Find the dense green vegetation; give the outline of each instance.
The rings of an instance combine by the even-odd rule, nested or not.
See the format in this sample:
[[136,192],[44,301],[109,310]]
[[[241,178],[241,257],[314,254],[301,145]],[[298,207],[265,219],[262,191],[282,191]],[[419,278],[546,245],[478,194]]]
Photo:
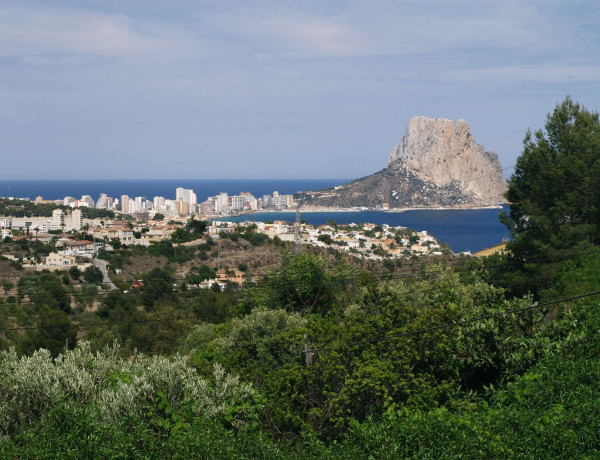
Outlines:
[[47,217],[51,216],[53,210],[59,208],[59,206],[53,203],[36,203],[31,201],[19,200],[12,200],[5,198],[0,198],[0,215],[18,217],[42,216]]
[[600,244],[600,127],[598,113],[590,112],[568,98],[548,116],[544,130],[526,134],[523,153],[517,161],[506,196],[510,204],[510,214],[502,218],[511,232],[512,240],[509,247],[515,273],[508,278],[512,292],[520,295],[530,289],[538,290],[551,288],[554,271],[562,261],[578,257],[574,253],[584,253],[592,247]]
[[[409,275],[391,265],[384,273],[360,271],[344,262],[334,251],[327,257],[307,252],[284,254],[280,265],[247,289],[192,291],[184,286],[214,275],[214,267],[196,264],[183,282],[176,282],[176,267],[169,265],[149,269],[138,286],[106,292],[97,286],[97,273],[44,273],[22,276],[16,284],[3,280],[0,309],[0,443],[1,457],[150,458],[405,458],[594,458],[600,456],[600,335],[600,246],[598,206],[598,118],[568,99],[549,116],[545,132],[528,135],[507,195],[511,201],[511,213],[503,218],[514,236],[507,253],[480,260],[466,258],[459,265],[424,264]],[[194,251],[211,251],[210,239],[202,249],[180,245],[205,231],[201,224],[182,226],[178,242],[157,243],[146,249],[125,248],[102,254],[116,268],[135,252],[164,257],[172,263],[192,258]],[[248,240],[248,247],[266,244],[250,227],[222,237]],[[86,337],[76,347],[77,334]],[[95,300],[97,309],[86,309]]]
[[[52,211],[56,209],[61,209],[66,212],[71,209],[70,207],[53,203],[36,203],[32,201],[19,200],[17,199],[13,200],[6,198],[0,198],[0,215],[16,217],[48,217],[52,216]],[[87,218],[91,219],[98,218],[114,218],[115,212],[105,209],[91,208],[83,206],[77,209],[81,210],[83,218]]]
[[[441,267],[430,269],[420,281],[391,280],[381,284],[360,276],[356,288],[346,282],[347,291],[323,301],[330,309],[318,313],[306,310],[302,302],[290,302],[288,309],[276,308],[277,297],[268,286],[247,293],[244,304],[257,305],[249,313],[212,323],[191,324],[183,309],[164,302],[148,314],[137,310],[134,298],[119,292],[110,293],[98,315],[107,319],[107,328],[89,334],[90,342],[53,360],[50,353],[38,352],[21,356],[9,351],[0,358],[2,441],[3,455],[45,456],[51,451],[81,456],[115,455],[122,448],[124,457],[139,448],[145,456],[158,456],[159,450],[183,456],[195,449],[209,457],[241,456],[298,457],[322,455],[335,458],[396,456],[541,457],[594,455],[598,449],[596,417],[598,402],[600,303],[591,299],[511,312],[531,305],[528,300],[507,300],[503,291],[482,281],[460,282],[458,274]],[[216,391],[215,368],[240,377],[234,385],[245,385],[247,399],[223,398],[217,414],[193,404],[212,404],[210,397],[189,393],[190,378],[205,391]],[[324,288],[344,282],[344,275],[312,256],[302,255],[290,260],[290,277],[306,270],[328,275],[316,282]],[[305,333],[314,353],[312,366],[304,366]],[[112,339],[131,341],[126,348],[111,348]],[[139,346],[151,353],[147,358],[132,351]],[[457,326],[435,329],[430,326],[463,322]],[[118,311],[125,322],[110,321]],[[159,358],[179,351],[181,358]],[[276,273],[269,282],[276,286]],[[144,314],[145,322],[134,315]]]

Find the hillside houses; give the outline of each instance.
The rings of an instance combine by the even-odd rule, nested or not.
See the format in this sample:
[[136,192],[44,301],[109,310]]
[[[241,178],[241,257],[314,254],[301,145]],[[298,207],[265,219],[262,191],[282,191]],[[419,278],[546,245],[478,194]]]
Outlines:
[[[353,255],[374,259],[381,259],[387,257],[396,258],[435,254],[441,254],[441,246],[433,236],[424,231],[416,232],[404,227],[397,227],[367,223],[367,224],[352,224],[335,226],[327,225],[312,226],[308,224],[301,224],[300,243],[323,247],[329,247],[348,252]],[[209,227],[209,233],[214,236],[224,233],[232,233],[239,227],[255,226],[257,232],[265,234],[272,238],[276,236],[284,241],[295,241],[295,227],[286,222],[276,221],[270,225],[260,222],[246,221],[242,223],[228,222],[218,222]]]
[[[386,225],[379,226],[374,224],[357,225],[353,225],[333,227],[328,225],[322,225],[315,228],[308,226],[303,226],[303,240],[308,243],[323,247],[333,247],[365,258],[380,259],[386,257],[398,258],[418,255],[441,254],[441,248],[436,239],[425,231],[415,232],[404,227],[394,227]],[[324,242],[326,234],[331,238],[331,245]]]
[[38,265],[30,267],[38,270],[42,270],[48,268],[55,270],[67,270],[73,267],[76,267],[82,271],[91,265],[91,263],[85,262],[80,262],[77,256],[61,254],[59,253],[50,253],[45,259],[43,264]]
[[102,241],[102,240],[109,241],[116,239],[120,241],[122,245],[123,244],[132,244],[134,239],[133,230],[128,228],[118,227],[98,227],[92,230],[94,239]]
[[161,241],[166,239],[170,239],[171,235],[173,232],[175,226],[169,225],[158,225],[149,228],[147,232],[142,233],[142,238],[148,241],[149,243]]
[[76,257],[74,256],[55,253],[51,253],[46,257],[45,261],[45,265],[50,266],[62,267],[69,266],[76,266]]
[[246,279],[246,274],[241,271],[236,269],[230,270],[221,269],[216,272],[216,277],[217,281],[224,283],[235,283],[241,286],[245,285]]
[[[417,232],[401,226],[379,225],[372,223],[338,225],[329,221],[325,224],[317,226],[303,223],[298,226],[289,222],[278,220],[271,222],[248,221],[241,222],[214,221],[206,227],[206,235],[215,238],[225,237],[236,232],[242,233],[251,231],[286,242],[310,245],[347,252],[353,256],[372,259],[415,257],[441,253],[441,247],[435,238],[424,231]],[[82,256],[93,257],[100,248],[111,250],[119,245],[139,245],[148,246],[170,240],[174,234],[178,235],[176,244],[186,244],[194,243],[189,238],[198,240],[203,237],[198,233],[194,234],[190,233],[189,218],[172,218],[167,223],[163,220],[137,221],[131,218],[115,219],[86,220],[81,230],[68,233],[54,231],[49,234],[36,231],[32,236],[30,232],[24,235],[18,233],[15,237],[34,238],[41,243],[53,245],[64,256]],[[221,275],[218,281],[241,284],[245,282],[239,275],[233,275],[233,279],[225,280],[231,276]],[[10,229],[6,228],[2,230],[7,236]]]

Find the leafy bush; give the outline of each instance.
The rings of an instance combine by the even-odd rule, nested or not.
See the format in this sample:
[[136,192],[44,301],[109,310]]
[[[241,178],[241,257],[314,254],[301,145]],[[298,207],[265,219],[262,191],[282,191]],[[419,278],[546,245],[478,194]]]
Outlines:
[[[302,336],[300,331],[307,326],[307,320],[298,313],[290,313],[283,310],[255,310],[243,318],[233,320],[226,335],[215,342],[216,348],[220,351],[224,363],[232,365],[241,372],[244,369],[250,369],[255,372],[259,369],[266,371],[272,370],[289,363],[298,361],[299,357],[298,351],[302,346]],[[291,339],[295,335],[295,340]]]
[[85,283],[81,285],[81,299],[82,303],[87,304],[91,304],[98,293],[98,285],[91,283]]
[[107,251],[101,247],[98,252],[98,258],[108,261],[108,262],[113,268],[117,268],[122,269],[124,263],[127,259],[127,255],[126,251]]
[[175,247],[171,241],[167,240],[163,240],[159,242],[153,242],[147,249],[149,254],[155,257],[165,257],[171,262],[184,262],[190,260],[189,250],[186,247],[180,246]]
[[239,235],[244,239],[249,242],[254,246],[260,246],[264,244],[270,240],[269,236],[265,234],[261,233],[257,233],[253,231],[247,231]]
[[137,356],[132,359],[123,357],[117,345],[92,354],[89,344],[84,342],[75,349],[60,355],[54,361],[47,350],[36,351],[30,356],[18,357],[14,350],[0,352],[0,437],[12,437],[59,406],[76,415],[82,406],[91,414],[96,414],[102,422],[115,426],[119,425],[123,418],[134,417],[150,424],[160,412],[158,404],[162,399],[174,413],[188,406],[194,415],[206,419],[217,419],[234,426],[242,426],[255,418],[255,407],[252,403],[255,393],[251,385],[240,382],[239,378],[228,374],[218,364],[213,367],[213,376],[210,382],[198,376],[194,370],[186,366],[184,357],[178,356],[172,358]]
[[21,262],[15,260],[11,260],[10,263],[10,267],[17,270],[22,270],[23,268],[23,266]]
[[333,241],[330,235],[328,234],[322,234],[324,235],[320,235],[316,238],[320,241],[328,245],[332,244]]
[[77,280],[81,277],[82,273],[81,272],[77,266],[72,266],[69,270],[69,274],[73,280]]
[[85,280],[89,283],[95,283],[97,284],[102,282],[104,277],[102,271],[97,267],[92,265],[92,266],[87,267],[84,271],[83,275]]
[[37,310],[44,308],[61,310],[68,313],[71,313],[70,298],[59,278],[47,271],[37,275],[25,275],[19,278],[17,285],[20,297],[27,295]]
[[335,450],[348,458],[363,458],[366,452],[376,458],[388,456],[392,451],[397,458],[596,458],[600,449],[600,442],[597,434],[600,429],[598,414],[600,406],[597,390],[600,380],[600,362],[597,358],[600,348],[598,303],[581,302],[571,310],[566,309],[562,323],[565,333],[555,341],[554,351],[548,354],[527,372],[513,381],[490,390],[489,402],[459,406],[457,410],[438,408],[427,411],[403,409],[388,412],[380,421],[369,420],[364,423],[351,422],[346,438]]

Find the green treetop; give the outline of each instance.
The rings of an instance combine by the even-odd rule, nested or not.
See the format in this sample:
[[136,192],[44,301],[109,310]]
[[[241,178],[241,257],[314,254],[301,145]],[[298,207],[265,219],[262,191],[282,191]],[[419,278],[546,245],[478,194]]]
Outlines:
[[518,159],[505,196],[510,204],[510,213],[501,217],[509,229],[512,239],[508,249],[522,270],[529,289],[547,288],[552,271],[548,263],[571,256],[573,248],[600,244],[600,125],[598,113],[589,111],[567,97],[547,118],[544,130],[539,130],[534,133],[528,132],[524,140],[524,151]]

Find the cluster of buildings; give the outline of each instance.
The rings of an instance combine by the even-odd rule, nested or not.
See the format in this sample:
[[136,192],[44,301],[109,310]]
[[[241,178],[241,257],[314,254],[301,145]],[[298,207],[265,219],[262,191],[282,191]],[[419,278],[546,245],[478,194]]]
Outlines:
[[302,244],[308,244],[323,247],[329,247],[348,252],[356,256],[374,259],[411,257],[417,255],[442,255],[442,249],[438,241],[426,231],[416,232],[400,226],[395,227],[384,224],[380,226],[368,223],[362,224],[351,224],[340,226],[300,224],[293,225],[283,221],[276,221],[272,223],[255,222],[247,221],[243,223],[225,222],[214,222],[209,228],[209,234],[215,237],[224,232],[233,232],[237,226],[255,225],[257,232],[265,234],[272,238],[277,237],[284,241],[292,241]]
[[61,209],[54,209],[51,217],[0,217],[0,228],[2,231],[13,230],[24,230],[37,233],[47,233],[50,231],[64,231],[66,232],[74,230],[79,231],[83,228],[83,218],[81,209],[74,209],[67,214]]
[[[253,225],[258,233],[262,233],[272,238],[277,237],[281,240],[324,247],[330,247],[356,255],[374,259],[401,257],[430,254],[441,254],[441,248],[436,239],[425,231],[413,232],[403,227],[369,224],[350,224],[341,226],[300,224],[294,225],[284,221],[277,221],[270,223],[248,221],[241,223],[222,221],[213,221],[206,231],[211,237],[218,238],[224,233],[234,232],[238,226]],[[72,235],[60,235],[65,241],[62,252],[66,255],[75,256],[89,256],[101,245],[116,241],[123,245],[139,245],[148,246],[154,242],[170,239],[173,232],[182,226],[174,223],[167,224],[159,221],[139,221],[135,223],[96,218],[97,219],[85,219],[85,230],[91,241],[69,241]],[[62,210],[58,209],[53,212],[52,218],[29,217],[18,218],[12,217],[0,217],[0,225],[3,238],[7,236],[12,238],[11,230],[28,230],[30,234],[42,237],[50,230],[60,230],[67,233],[72,230],[83,231],[83,221],[80,210],[75,209],[67,216]],[[174,217],[175,221],[180,220],[183,225],[189,217]],[[96,241],[96,248],[92,242]]]
[[246,211],[277,209],[284,209],[297,206],[293,199],[293,195],[285,194],[280,194],[275,190],[271,196],[266,194],[259,198],[254,197],[250,192],[242,192],[238,195],[229,196],[227,193],[221,193],[208,199],[199,205],[199,214],[204,215],[226,215]]
[[188,285],[188,288],[207,289],[213,289],[218,285],[219,290],[223,291],[232,283],[240,287],[244,286],[247,280],[246,273],[236,269],[227,270],[225,269],[221,269],[216,272],[215,278],[206,279],[197,285]]
[[175,199],[171,199],[160,196],[156,196],[151,200],[141,196],[133,197],[122,195],[117,198],[110,197],[102,192],[96,202],[90,195],[84,195],[79,199],[68,196],[61,200],[44,200],[40,195],[35,199],[35,203],[55,203],[73,208],[86,207],[111,210],[132,216],[141,220],[148,220],[158,213],[168,217],[200,215],[205,216],[218,216],[229,215],[245,211],[266,210],[280,210],[294,207],[296,204],[291,194],[279,194],[276,190],[270,195],[266,194],[258,198],[248,192],[241,192],[237,195],[230,195],[223,193],[208,198],[203,202],[198,202],[196,193],[192,190],[180,187],[175,190]]
[[[27,217],[18,218],[14,217],[0,217],[1,232],[2,238],[21,239],[26,238],[33,239],[44,244],[51,244],[56,248],[56,252],[51,253],[42,262],[37,263],[29,253],[26,260],[19,260],[24,267],[39,270],[48,268],[65,270],[75,266],[83,270],[88,267],[100,248],[111,250],[116,244],[123,245],[141,245],[148,246],[152,243],[171,238],[171,234],[185,222],[188,218],[175,218],[182,221],[180,225],[172,224],[164,224],[158,221],[140,222],[133,223],[110,219],[81,219],[81,210],[75,209],[66,215],[62,210],[58,209],[53,212],[52,218]],[[3,254],[3,256],[17,260],[14,256]],[[21,231],[13,233],[13,230]]]
[[[277,192],[257,198],[248,192],[230,196],[226,193],[220,193],[201,203],[197,203],[197,196],[191,189],[177,188],[174,200],[154,196],[152,202],[143,197],[130,198],[125,194],[116,200],[102,193],[96,202],[87,194],[78,199],[67,197],[59,203],[73,208],[66,211],[59,209],[53,210],[51,217],[0,217],[0,236],[12,238],[14,229],[43,240],[52,240],[59,251],[47,258],[46,264],[65,268],[74,265],[80,257],[92,258],[100,247],[109,249],[116,244],[148,246],[154,242],[170,239],[173,233],[196,214],[204,218],[262,209],[283,209],[295,206],[293,195],[281,195]],[[361,257],[374,259],[410,257],[416,255],[441,254],[441,248],[436,239],[425,231],[413,232],[403,227],[369,224],[328,225],[292,224],[282,221],[270,223],[248,221],[241,223],[214,221],[208,227],[208,235],[218,238],[229,232],[234,232],[238,226],[253,225],[256,232],[285,241],[334,248]],[[124,220],[104,218],[83,219],[81,207],[92,207],[117,211],[137,218]],[[216,280],[209,280],[208,287],[217,284],[222,290],[228,281],[243,284],[243,279],[228,279],[243,276],[238,273],[219,272]],[[169,223],[162,219],[152,219],[158,212],[169,218]],[[81,233],[87,234],[86,240],[81,241]],[[79,240],[75,238],[74,232],[80,232]],[[35,201],[43,204],[43,199],[39,197]]]
[[[379,226],[367,223],[362,225],[352,224],[345,226],[335,227],[324,225],[307,230],[305,239],[307,243],[323,247],[331,246],[350,253],[372,259],[393,258],[400,258],[424,255],[442,255],[442,250],[438,241],[426,231],[413,231],[401,226],[390,226],[386,224]],[[331,244],[322,241],[325,234],[331,238]]]

